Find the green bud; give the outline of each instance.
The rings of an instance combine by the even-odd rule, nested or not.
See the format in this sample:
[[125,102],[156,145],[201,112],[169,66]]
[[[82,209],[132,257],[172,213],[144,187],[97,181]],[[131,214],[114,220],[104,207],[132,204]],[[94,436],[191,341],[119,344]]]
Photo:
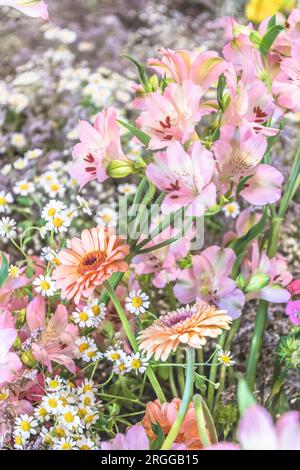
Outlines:
[[270,280],[269,276],[263,273],[259,274],[257,274],[253,276],[252,276],[245,289],[246,294],[247,293],[260,290],[267,286]]
[[25,273],[27,278],[30,279],[33,277],[36,271],[33,265],[28,265],[28,267],[26,269]]
[[158,90],[159,86],[159,81],[157,76],[155,75],[153,75],[149,78],[148,83],[148,87],[150,88],[150,92],[154,92]]
[[137,158],[134,162],[133,173],[140,173],[140,171],[145,169],[147,165],[145,161],[142,157],[137,157]]
[[256,46],[259,47],[261,42],[261,38],[262,39],[260,35],[257,31],[252,31],[249,36],[250,41]]
[[35,366],[37,362],[34,357],[31,351],[27,351],[29,352],[23,352],[22,356],[21,354],[21,359],[24,365],[25,365],[30,368]]
[[241,273],[237,276],[236,281],[237,287],[243,290],[245,289],[246,285],[246,280],[244,276]]
[[109,163],[109,164],[107,168],[107,172],[110,177],[115,178],[121,178],[126,177],[132,174],[134,166],[134,162],[133,162],[129,160],[114,160]]

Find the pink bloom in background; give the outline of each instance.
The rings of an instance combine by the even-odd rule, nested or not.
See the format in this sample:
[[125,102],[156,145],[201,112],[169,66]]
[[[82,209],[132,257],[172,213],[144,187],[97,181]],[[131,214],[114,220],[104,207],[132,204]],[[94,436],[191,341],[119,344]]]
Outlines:
[[209,447],[209,450],[296,450],[300,450],[300,425],[299,418],[300,414],[297,412],[287,412],[280,417],[275,426],[271,416],[265,408],[259,405],[255,405],[248,408],[241,419],[238,427],[237,436],[240,446],[233,443],[220,443]]
[[148,66],[167,78],[173,79],[175,82],[180,84],[189,80],[206,90],[217,81],[219,77],[226,69],[228,65],[216,52],[210,51],[202,52],[199,54],[184,50],[175,51],[168,49],[161,48],[157,50],[162,56],[161,60],[154,58],[149,59],[147,63]]
[[174,142],[168,148],[166,152],[162,152],[155,155],[154,163],[149,164],[146,171],[148,177],[161,191],[166,193],[162,206],[163,213],[169,213],[177,210],[183,207],[187,207],[186,215],[195,216],[202,216],[207,209],[216,204],[216,188],[212,181],[215,165],[212,154],[202,146],[200,142],[194,143],[188,154],[178,142]]
[[246,279],[250,279],[250,277],[259,274],[266,274],[269,278],[269,282],[267,286],[258,291],[250,292],[247,296],[247,301],[256,298],[263,299],[270,302],[277,303],[286,303],[290,298],[290,293],[285,287],[291,282],[292,276],[288,271],[287,263],[283,257],[279,254],[270,259],[264,251],[260,253],[258,243],[255,239],[252,243],[248,251],[248,255],[244,259],[242,263],[241,270],[242,273]]
[[197,300],[215,303],[219,308],[224,310],[234,319],[239,317],[245,302],[245,298],[243,292],[237,288],[234,280],[230,278],[233,265],[236,259],[235,253],[229,248],[221,248],[217,246],[211,246],[203,251],[198,255],[192,256],[192,267],[185,269],[181,272],[180,277],[174,288],[174,292],[178,300],[182,303],[187,304]]
[[[135,256],[132,262],[134,269],[137,275],[148,274],[153,274],[152,282],[155,287],[159,288],[163,288],[170,282],[177,280],[181,272],[177,262],[185,257],[189,253],[190,245],[190,240],[193,236],[192,230],[183,238],[179,238],[179,240],[169,245],[155,251]],[[179,230],[171,229],[167,229],[148,243],[144,248],[149,248],[176,236]]]
[[0,6],[8,6],[16,9],[28,16],[33,17],[40,17],[45,20],[49,20],[48,9],[47,5],[44,1],[36,0],[6,0],[4,1],[0,0]]
[[300,325],[300,300],[295,300],[297,301],[289,301],[288,303],[285,311],[287,315],[288,315],[291,322],[295,325]]
[[110,107],[97,114],[94,125],[93,126],[86,121],[80,121],[77,128],[80,141],[73,149],[73,162],[69,169],[70,175],[78,181],[81,187],[85,186],[90,181],[95,180],[102,182],[108,178],[106,169],[111,160],[118,159],[126,159],[121,147],[119,127],[117,123],[117,114],[114,108]]
[[292,45],[292,56],[282,60],[280,64],[281,73],[277,77],[273,84],[272,89],[273,94],[277,97],[278,104],[282,107],[295,112],[300,110],[300,45],[299,39],[293,47]]
[[101,447],[102,450],[149,450],[150,446],[149,445],[149,441],[146,433],[142,425],[135,425],[130,427],[128,431],[124,434],[118,433],[115,438],[110,441],[102,442]]
[[258,223],[262,216],[262,213],[257,212],[253,212],[251,209],[247,208],[242,211],[239,215],[236,220],[235,227],[236,231],[229,231],[224,234],[223,239],[223,244],[226,246],[236,238],[240,238],[247,234],[252,227]]
[[295,279],[287,287],[292,296],[300,295],[300,279]]
[[17,372],[22,368],[22,364],[19,357],[16,353],[10,351],[17,337],[17,330],[13,328],[4,328],[6,327],[0,329],[0,385],[11,382],[15,377]]
[[180,85],[173,83],[167,86],[163,93],[157,91],[147,96],[143,101],[143,111],[136,123],[145,133],[151,137],[149,148],[153,150],[163,149],[175,141],[185,143],[189,140],[193,139],[196,125],[204,115],[211,113],[215,109],[207,107],[201,108],[200,101],[204,93],[203,89],[190,81],[185,81]]
[[46,307],[44,299],[40,296],[37,296],[27,305],[26,318],[31,334],[37,336],[32,345],[32,352],[36,360],[41,362],[48,368],[51,373],[52,370],[51,361],[64,365],[70,372],[75,373],[75,364],[73,360],[75,353],[74,342],[78,334],[78,330],[76,326],[68,323],[68,313],[66,307],[60,304],[58,305],[54,314],[47,321],[46,316]]
[[280,199],[283,180],[282,174],[272,166],[260,163],[267,149],[267,141],[264,135],[251,132],[248,128],[237,129],[231,126],[223,126],[221,130],[221,138],[213,145],[213,151],[217,160],[218,170],[217,178],[216,182],[219,187],[219,191],[223,194],[230,188],[230,184],[233,179],[235,187],[243,177],[250,176],[240,194],[246,201],[254,205],[263,205],[275,202]]

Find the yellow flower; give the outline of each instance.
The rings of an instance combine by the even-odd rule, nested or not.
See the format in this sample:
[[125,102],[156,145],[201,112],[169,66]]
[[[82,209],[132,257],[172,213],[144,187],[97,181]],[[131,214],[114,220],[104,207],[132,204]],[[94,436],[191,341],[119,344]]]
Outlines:
[[279,11],[289,11],[295,6],[296,2],[295,0],[250,0],[246,6],[246,15],[249,20],[258,23],[262,21],[269,16],[273,15]]

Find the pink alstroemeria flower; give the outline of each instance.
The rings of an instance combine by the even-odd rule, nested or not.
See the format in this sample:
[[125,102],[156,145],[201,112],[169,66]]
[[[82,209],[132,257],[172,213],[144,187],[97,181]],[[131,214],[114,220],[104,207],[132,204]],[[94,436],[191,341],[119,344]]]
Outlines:
[[279,254],[271,259],[267,256],[266,252],[260,252],[257,240],[255,240],[251,244],[247,255],[242,262],[241,271],[245,278],[248,279],[253,276],[259,274],[266,274],[269,278],[269,284],[261,290],[251,292],[246,296],[247,300],[256,299],[263,299],[270,302],[277,303],[284,303],[288,301],[291,296],[289,292],[285,287],[291,282],[292,276],[288,271],[287,263],[283,257]]
[[75,364],[73,360],[75,353],[74,342],[78,334],[78,330],[76,326],[68,323],[68,313],[66,307],[60,304],[57,307],[55,312],[48,321],[46,318],[46,308],[44,299],[40,296],[37,296],[28,304],[26,312],[26,319],[31,333],[38,333],[38,337],[32,345],[32,352],[36,360],[41,362],[48,368],[51,373],[52,370],[51,361],[64,365],[67,369],[73,373],[75,372]]
[[203,301],[215,303],[219,308],[224,310],[234,319],[238,318],[241,314],[242,308],[245,302],[245,297],[242,291],[237,288],[234,280],[230,278],[233,265],[236,259],[234,251],[228,248],[221,248],[217,246],[211,246],[203,251],[198,255],[192,256],[192,267],[184,269],[181,273],[179,279],[174,288],[175,295],[181,303],[186,304],[196,301]]
[[147,96],[143,101],[143,111],[136,123],[145,133],[151,137],[149,148],[153,150],[163,149],[175,141],[185,143],[194,138],[195,127],[200,120],[202,116],[210,113],[215,110],[209,106],[201,108],[200,100],[204,94],[204,90],[190,81],[185,81],[180,85],[173,83],[167,86],[163,93],[159,91],[154,92]]
[[213,146],[213,151],[217,160],[218,172],[216,181],[222,194],[229,190],[232,180],[234,184],[233,191],[235,190],[238,183],[243,177],[250,176],[240,194],[246,201],[254,205],[263,205],[273,203],[280,199],[282,184],[284,179],[282,174],[272,166],[260,163],[267,149],[267,142],[265,136],[261,134],[255,134],[247,128],[238,129],[231,126],[222,126],[220,139]]
[[154,58],[149,59],[147,63],[148,66],[156,71],[161,75],[171,79],[180,84],[189,80],[206,90],[217,81],[219,77],[226,69],[228,65],[216,52],[210,51],[202,52],[199,54],[185,50],[174,51],[170,49],[159,48],[158,53],[162,56],[161,60]]
[[[180,269],[177,262],[183,259],[189,253],[190,245],[190,240],[193,236],[192,231],[189,231],[184,238],[181,238],[173,243],[157,250],[135,256],[132,261],[133,267],[137,275],[148,274],[152,274],[154,275],[152,279],[153,285],[158,288],[163,288],[170,282],[177,280],[181,273]],[[167,229],[148,243],[144,248],[150,248],[171,238],[175,237],[178,232],[174,229]]]
[[298,40],[292,48],[292,53],[291,57],[283,59],[280,65],[281,72],[276,78],[273,84],[272,89],[273,94],[277,97],[278,104],[282,107],[295,112],[300,111],[300,41]]
[[216,187],[212,182],[215,166],[212,153],[207,150],[198,142],[193,144],[188,153],[183,148],[178,142],[173,142],[166,151],[155,155],[154,163],[148,165],[146,172],[149,179],[162,191],[167,194],[162,204],[162,209],[163,213],[170,213],[175,211],[182,207],[187,207],[186,215],[195,216],[202,216],[206,210],[216,204]]
[[1,328],[0,331],[0,386],[13,380],[17,372],[22,368],[22,364],[18,355],[10,350],[17,337],[17,330],[13,328]]
[[235,228],[236,231],[229,231],[224,234],[223,239],[223,243],[225,247],[236,238],[240,238],[247,234],[252,227],[258,223],[262,216],[262,213],[258,212],[254,212],[249,208],[242,211],[236,219]]
[[36,17],[34,18],[40,17],[45,20],[49,20],[48,9],[47,5],[44,1],[36,0],[0,0],[0,6],[8,6],[16,9],[26,15],[32,17]]
[[209,447],[205,450],[300,450],[300,423],[299,421],[300,413],[291,411],[284,414],[280,417],[275,426],[271,416],[265,408],[259,405],[255,405],[248,408],[239,423],[237,434],[237,438],[240,445],[227,442],[223,442]]
[[79,182],[81,188],[91,181],[96,180],[101,183],[108,178],[106,169],[111,160],[118,159],[126,159],[121,147],[119,127],[117,123],[117,114],[114,108],[110,107],[97,114],[94,125],[93,126],[86,121],[80,121],[77,128],[80,142],[74,146],[72,154],[73,156],[73,162],[69,169],[70,175]]
[[128,431],[124,434],[118,433],[113,440],[107,441],[101,443],[101,449],[104,450],[150,450],[149,441],[145,430],[142,425],[136,424],[138,425],[131,426]]
[[296,300],[294,301],[289,301],[286,307],[285,313],[289,316],[290,321],[295,325],[300,325],[300,300]]

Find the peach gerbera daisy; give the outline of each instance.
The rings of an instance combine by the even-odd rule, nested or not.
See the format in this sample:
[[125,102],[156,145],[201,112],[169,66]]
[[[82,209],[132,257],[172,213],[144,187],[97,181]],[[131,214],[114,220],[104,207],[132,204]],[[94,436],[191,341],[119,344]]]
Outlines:
[[147,360],[154,355],[155,360],[160,360],[165,361],[172,351],[173,353],[181,343],[187,346],[199,349],[206,343],[208,337],[215,338],[221,334],[223,329],[229,329],[232,319],[222,310],[218,310],[215,306],[207,304],[203,302],[191,307],[189,305],[170,313],[163,315],[150,326],[139,334],[140,350],[147,354]]
[[[154,441],[157,437],[154,432],[151,423],[160,425],[165,437],[168,434],[176,418],[181,404],[181,400],[177,398],[174,398],[171,403],[163,403],[162,405],[158,399],[153,402],[148,402],[146,406],[146,412],[142,420],[142,424],[150,440]],[[184,444],[188,450],[194,450],[201,449],[203,446],[199,436],[195,411],[195,410],[191,401],[187,413],[174,444]]]
[[82,297],[87,297],[99,286],[103,284],[109,278],[113,272],[126,272],[128,269],[128,265],[124,259],[129,251],[129,246],[124,243],[123,238],[117,237],[113,229],[100,227],[82,230],[81,239],[76,238],[70,239],[70,248],[66,248],[59,252],[58,257],[60,264],[53,272],[53,277],[56,281],[56,286],[61,289],[61,296],[65,299],[73,299],[77,305]]

